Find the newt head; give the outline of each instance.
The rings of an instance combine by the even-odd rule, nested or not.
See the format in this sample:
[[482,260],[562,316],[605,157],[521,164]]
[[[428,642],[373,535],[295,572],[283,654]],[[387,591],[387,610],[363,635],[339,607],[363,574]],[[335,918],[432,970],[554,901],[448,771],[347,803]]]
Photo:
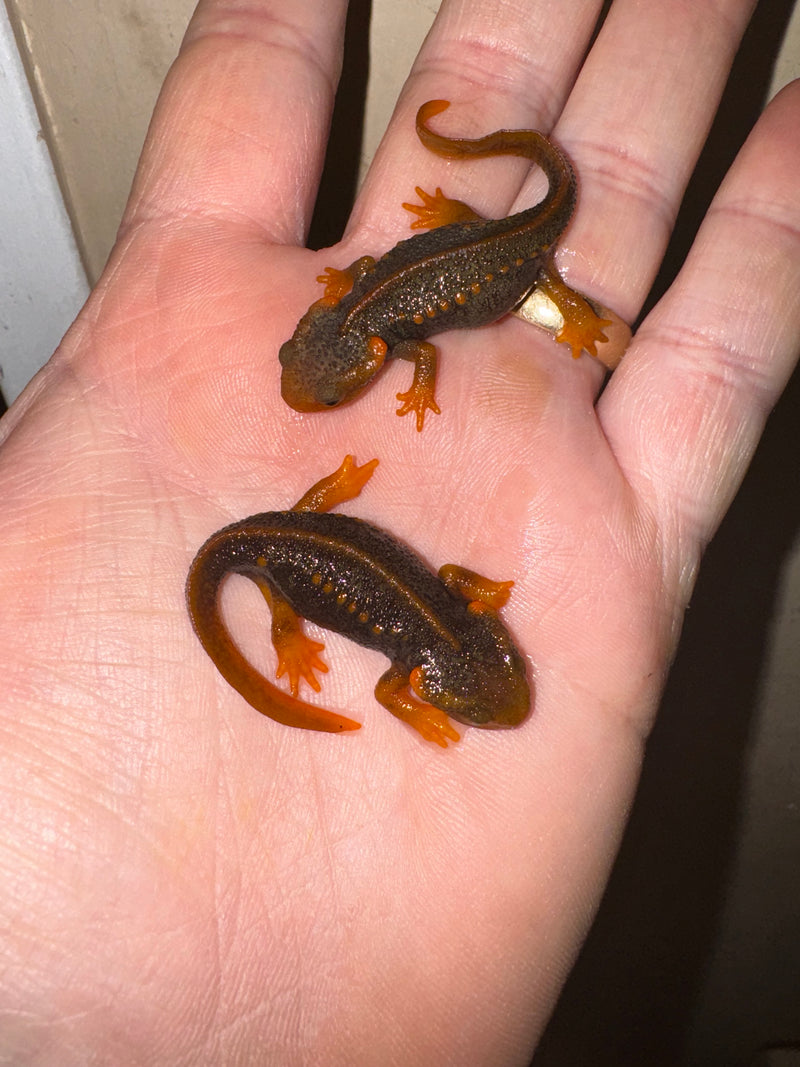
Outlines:
[[497,617],[493,613],[484,618],[485,630],[468,655],[452,663],[430,664],[411,672],[411,684],[416,694],[458,721],[474,727],[493,728],[513,727],[523,722],[530,712],[532,697],[525,662]]
[[296,411],[313,412],[332,408],[352,399],[366,386],[382,366],[388,350],[386,343],[379,337],[364,338],[353,330],[340,334],[326,314],[330,309],[319,304],[312,306],[300,322],[292,338],[284,343],[279,350],[279,360],[282,368],[281,393],[285,402]]

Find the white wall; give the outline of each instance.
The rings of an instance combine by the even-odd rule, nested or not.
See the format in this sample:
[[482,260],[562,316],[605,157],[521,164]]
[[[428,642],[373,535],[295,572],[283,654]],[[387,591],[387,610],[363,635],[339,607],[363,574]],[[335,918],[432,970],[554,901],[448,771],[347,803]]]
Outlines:
[[41,135],[39,121],[5,7],[0,3],[0,362],[3,396],[10,405],[36,370],[49,358],[88,294],[88,285],[45,140]]

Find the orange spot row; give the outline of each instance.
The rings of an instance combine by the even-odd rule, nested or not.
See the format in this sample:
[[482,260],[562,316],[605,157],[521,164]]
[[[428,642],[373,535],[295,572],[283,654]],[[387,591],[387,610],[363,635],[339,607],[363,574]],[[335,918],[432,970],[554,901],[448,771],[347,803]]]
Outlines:
[[[413,314],[412,321],[419,326],[424,322],[426,317],[430,319],[434,318],[439,310],[445,312],[449,310],[451,306],[450,300],[443,298],[438,301],[438,306],[429,305],[425,308],[424,315],[421,311]],[[454,294],[453,300],[457,305],[462,306],[466,303],[468,298],[466,292],[459,291]],[[474,295],[480,294],[482,283],[477,281],[470,284],[470,292]],[[496,277],[494,273],[489,272],[484,277],[485,283],[492,283]],[[516,266],[521,266],[526,261],[521,257],[517,257],[514,262]],[[508,265],[504,265],[499,268],[501,273],[506,274],[510,269]],[[407,317],[405,313],[400,313],[397,317],[397,321],[403,321]],[[375,338],[370,341],[376,341],[381,339]]]
[[[332,593],[334,589],[334,583],[330,581],[323,582],[323,578],[321,572],[314,572],[311,577],[312,584],[316,586],[322,586],[323,593],[328,594]],[[348,613],[353,614],[359,609],[356,601],[347,602],[349,598],[347,592],[339,592],[336,597],[336,601],[339,606],[347,605]],[[372,632],[376,635],[383,633],[385,628],[382,624],[374,623],[371,627]],[[358,615],[358,620],[362,623],[367,623],[369,619],[369,612],[362,610]],[[401,629],[395,625],[392,629],[392,633],[399,634]],[[266,560],[259,559],[258,563],[262,566],[266,564]]]

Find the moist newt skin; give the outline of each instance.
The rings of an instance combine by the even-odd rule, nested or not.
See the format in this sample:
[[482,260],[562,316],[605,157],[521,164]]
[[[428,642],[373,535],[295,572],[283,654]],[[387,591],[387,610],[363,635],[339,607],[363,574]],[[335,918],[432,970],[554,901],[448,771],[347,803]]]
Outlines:
[[576,358],[583,349],[596,356],[596,343],[607,340],[601,329],[606,323],[580,294],[569,288],[556,271],[552,260],[553,248],[572,216],[576,199],[576,178],[563,152],[538,131],[503,129],[474,140],[445,137],[430,130],[427,122],[449,106],[448,101],[434,100],[421,105],[415,122],[419,138],[430,151],[448,158],[477,158],[514,154],[531,160],[544,170],[549,189],[539,205],[500,220],[484,219],[464,203],[446,198],[438,188],[432,196],[417,188],[422,203],[402,205],[417,216],[411,227],[431,231],[402,241],[378,260],[365,255],[343,270],[329,267],[319,279],[325,286],[324,295],[309,307],[292,336],[280,349],[282,397],[290,407],[303,412],[323,411],[353,399],[369,384],[388,359],[400,358],[414,363],[414,377],[409,390],[396,396],[401,402],[397,415],[415,414],[417,430],[422,430],[426,412],[440,413],[435,399],[436,349],[426,338],[447,330],[476,328],[493,322],[515,309],[536,286],[544,289],[562,313],[564,324],[556,339],[570,345]]
[[[376,459],[359,467],[349,455],[337,471],[316,483],[291,510],[260,513],[223,528],[205,541],[190,567],[186,590],[190,619],[202,644],[224,678],[259,712],[285,725],[330,732],[358,730],[360,723],[297,698],[301,678],[319,692],[316,672],[328,671],[319,654],[325,646],[303,634],[302,618],[385,654],[391,663],[374,689],[377,701],[427,739],[444,747],[460,738],[449,719],[480,727],[514,727],[530,712],[531,694],[524,660],[497,614],[508,598],[512,582],[493,582],[459,566],[446,565],[435,575],[420,558],[385,531],[365,521],[327,510],[358,495],[378,464]],[[288,674],[291,694],[277,687],[255,670],[236,647],[221,617],[219,595],[222,582],[231,573],[246,575],[260,588],[272,610],[272,638],[278,657],[277,677]]]

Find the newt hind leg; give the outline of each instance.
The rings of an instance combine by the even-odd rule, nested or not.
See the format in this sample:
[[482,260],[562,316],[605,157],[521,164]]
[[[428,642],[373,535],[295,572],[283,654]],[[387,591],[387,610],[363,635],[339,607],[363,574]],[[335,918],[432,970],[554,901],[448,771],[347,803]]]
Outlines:
[[304,633],[301,619],[284,599],[274,591],[265,577],[257,573],[249,575],[262,593],[271,611],[271,638],[278,658],[276,679],[287,675],[292,696],[298,697],[300,680],[304,680],[315,692],[319,692],[321,687],[315,672],[328,673],[328,667],[319,655],[325,648],[325,644],[314,640]]
[[[254,709],[276,721],[292,727],[335,733],[360,729],[360,723],[320,707],[307,704],[274,685],[251,666],[231,638],[221,614],[218,594],[220,581],[226,572],[217,570],[212,548],[207,544],[196,556],[189,573],[186,592],[190,616],[195,630],[205,650],[223,677]],[[312,648],[310,656],[314,667],[305,666],[309,658],[308,651],[301,648],[292,689],[295,693],[300,675],[313,678],[313,669],[326,670],[315,655],[321,648]],[[293,670],[284,651],[283,661],[291,679]],[[298,647],[309,641],[300,630]],[[255,581],[265,594],[266,579]],[[291,647],[288,654],[298,661],[298,653]],[[274,601],[270,592],[268,599],[272,605]],[[250,572],[247,577],[256,577]]]
[[418,217],[411,224],[411,229],[432,229],[452,223],[481,221],[482,217],[464,202],[446,197],[438,186],[434,194],[427,193],[417,185],[415,192],[422,202],[421,204],[403,203],[401,207]]
[[609,340],[602,328],[611,325],[612,320],[600,317],[586,298],[568,286],[552,266],[546,266],[541,271],[536,288],[545,294],[557,308],[564,322],[556,336],[557,341],[570,345],[573,357],[577,359],[585,349],[593,358],[598,356],[597,345]]
[[[321,687],[315,673],[327,673],[328,667],[319,655],[326,645],[307,636],[303,630],[302,621],[288,603],[274,590],[265,576],[257,572],[249,575],[262,593],[271,611],[271,637],[278,659],[276,678],[287,675],[292,696],[297,697],[301,678],[317,693]],[[315,483],[290,510],[325,512],[339,504],[358,496],[380,461],[374,459],[358,467],[352,455],[347,455],[338,469]]]

